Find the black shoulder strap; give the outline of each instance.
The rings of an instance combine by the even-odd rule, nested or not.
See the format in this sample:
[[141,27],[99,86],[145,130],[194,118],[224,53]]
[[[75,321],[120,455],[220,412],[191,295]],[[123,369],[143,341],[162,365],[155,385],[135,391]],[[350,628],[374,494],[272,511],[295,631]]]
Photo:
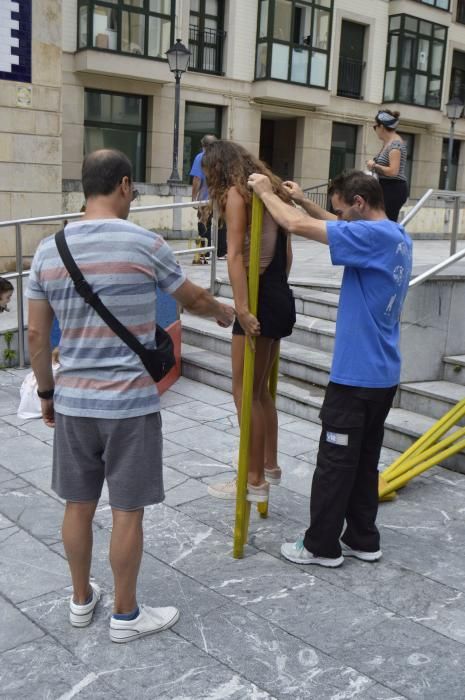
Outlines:
[[80,269],[76,263],[70,251],[64,233],[63,229],[54,235],[59,254],[64,264],[74,283],[76,290],[86,303],[93,307],[96,312],[102,319],[113,331],[127,345],[140,357],[147,349],[139,341],[108,309],[103,303],[97,293],[94,292],[84,277]]

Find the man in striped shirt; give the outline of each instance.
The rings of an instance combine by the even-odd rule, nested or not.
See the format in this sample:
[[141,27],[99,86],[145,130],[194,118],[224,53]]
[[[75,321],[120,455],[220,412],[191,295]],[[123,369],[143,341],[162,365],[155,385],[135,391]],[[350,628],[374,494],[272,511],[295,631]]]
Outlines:
[[[44,421],[55,430],[52,487],[66,502],[62,533],[73,584],[70,611],[71,624],[80,628],[89,625],[101,594],[99,587],[89,579],[92,553],[92,519],[106,478],[113,518],[110,554],[115,586],[114,608],[110,623],[110,639],[116,642],[124,642],[171,627],[180,616],[175,607],[154,608],[137,604],[136,585],[143,547],[142,522],[145,506],[163,501],[162,446],[160,403],[156,387],[140,360],[77,293],[57,251],[55,240],[52,235],[41,243],[33,259],[27,295],[29,299],[29,347],[32,367],[37,379]],[[83,162],[82,180],[87,206],[83,219],[65,226],[65,236],[72,255],[84,276],[112,313],[147,347],[154,347],[156,288],[170,294],[190,312],[215,318],[220,325],[229,326],[234,314],[232,307],[221,304],[205,290],[189,281],[162,237],[126,221],[134,194],[131,163],[121,152],[102,149],[87,156]],[[50,331],[54,315],[58,318],[62,334],[60,345],[60,370],[54,386],[51,364]]]

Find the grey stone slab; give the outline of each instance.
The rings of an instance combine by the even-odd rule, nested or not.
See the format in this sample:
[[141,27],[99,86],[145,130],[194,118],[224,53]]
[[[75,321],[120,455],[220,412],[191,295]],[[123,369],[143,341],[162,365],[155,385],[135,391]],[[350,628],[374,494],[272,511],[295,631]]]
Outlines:
[[336,662],[331,658],[247,610],[228,602],[223,607],[211,612],[202,618],[204,643],[209,654],[230,667],[240,668],[243,676],[278,699],[292,698],[320,700],[349,697],[364,697],[363,693],[374,684],[369,677]]
[[[231,688],[232,693],[223,697],[244,698],[268,697],[253,694],[251,684],[239,678],[237,673],[221,665],[204,648],[204,634],[202,624],[202,611],[205,606],[205,616],[214,606],[207,606],[215,594],[204,589],[209,599],[202,602],[202,596],[198,586],[187,591],[185,586],[194,584],[173,570],[169,570],[170,580],[156,576],[151,583],[151,594],[159,593],[159,604],[176,603],[175,596],[180,598],[181,618],[172,630],[123,645],[112,644],[108,637],[108,627],[111,610],[111,597],[104,593],[102,603],[97,606],[92,625],[84,630],[72,628],[68,621],[69,592],[65,591],[26,603],[23,608],[27,615],[39,620],[41,625],[53,631],[54,636],[65,646],[72,648],[75,658],[85,664],[88,670],[87,679],[91,673],[93,677],[102,679],[126,698],[200,698],[212,688]],[[199,615],[192,615],[189,610],[192,598],[199,602]],[[183,622],[186,634],[190,634],[196,645],[182,638]],[[160,569],[160,562],[153,562]]]
[[84,700],[107,700],[112,697],[122,697],[117,689],[111,687],[106,681],[105,676],[100,676],[78,661],[74,655],[50,638],[42,639],[23,644],[13,650],[3,653],[0,657],[0,680],[2,691],[2,697],[8,700],[41,700],[52,698],[59,700],[70,700],[74,697]]
[[381,541],[385,559],[394,563],[404,568],[461,591],[465,591],[465,561],[463,555],[463,548],[456,549],[446,546],[437,546],[434,540],[424,539],[416,536],[416,532],[408,536],[381,526]]
[[168,466],[192,478],[198,478],[212,476],[225,472],[230,466],[230,464],[226,464],[212,458],[203,455],[199,452],[193,451],[187,451],[164,458],[165,471]]
[[164,503],[169,506],[177,506],[184,503],[194,501],[200,498],[203,498],[207,492],[207,486],[203,483],[194,479],[188,479],[173,488],[166,493]]
[[283,427],[283,429],[279,431],[278,442],[278,448],[279,452],[292,456],[305,455],[313,456],[318,447],[318,445],[315,440],[307,438],[303,436],[292,433],[287,430],[288,425]]
[[8,438],[17,437],[21,436],[23,434],[20,429],[0,419],[0,441]]
[[41,441],[31,436],[19,436],[0,441],[0,463],[13,472],[19,474],[46,466],[52,463],[52,448]]
[[4,529],[15,527],[14,523],[10,520],[4,516],[0,514],[0,530],[6,530]]
[[215,406],[222,406],[231,402],[231,395],[228,393],[218,389],[200,384],[184,377],[181,377],[172,388],[177,393],[190,398],[197,400],[201,397],[202,401]]
[[351,640],[342,642],[335,654],[339,660],[355,667],[362,673],[368,674],[379,682],[412,699],[431,700],[445,697],[449,700],[463,700],[463,692],[465,681],[465,647],[411,621],[394,617]]
[[163,475],[164,487],[165,493],[174,488],[180,484],[184,483],[188,478],[186,475],[173,469],[168,467],[165,462],[163,470]]
[[173,435],[171,440],[165,437],[163,439],[163,457],[166,458],[171,456],[180,454],[189,450],[184,445],[180,445],[173,441],[177,436]]
[[254,612],[316,648],[332,655],[344,640],[354,639],[369,628],[378,626],[394,614],[390,611],[360,598],[350,592],[337,587],[310,574],[294,566],[290,566],[268,555],[258,554],[248,564],[248,568],[243,566],[241,575],[234,578],[231,565],[221,572],[226,576],[226,580],[212,587],[222,593],[234,598],[234,601],[246,606]]
[[[151,554],[162,561],[203,583],[208,583],[208,571],[213,568],[222,566],[223,561],[232,555],[232,538],[224,535],[212,527],[205,525],[177,510],[162,505],[155,508],[146,513],[144,528],[144,549]],[[253,554],[257,551],[247,547],[247,555]]]
[[19,403],[19,389],[14,388],[17,395],[17,399],[13,397],[12,393],[9,390],[10,386],[3,386],[0,390],[0,416],[4,416],[12,413]]
[[0,465],[0,483],[7,481],[11,481],[15,476],[14,473],[4,467]]
[[237,415],[231,412],[228,416],[220,419],[217,419],[211,422],[206,422],[205,424],[218,430],[223,430],[236,436],[239,437],[239,432]]
[[281,422],[280,427],[282,426],[284,430],[311,440],[318,442],[320,437],[321,426],[317,424],[302,420],[297,420],[295,418],[290,422]]
[[164,410],[162,414],[163,435],[171,435],[171,439],[177,440],[176,432],[185,431],[186,429],[195,427],[198,424],[194,421],[183,417],[169,410]]
[[7,415],[2,416],[1,420],[8,423],[9,424],[15,426],[21,426],[31,422],[31,419],[28,419],[19,418],[16,413],[12,413]]
[[[198,451],[207,456],[225,463],[230,463],[233,455],[237,449],[237,440],[234,436],[206,425],[199,425],[201,426],[192,428],[176,433],[176,438],[177,443],[184,446],[190,450]],[[172,435],[170,439],[175,439]]]
[[40,418],[29,421],[21,426],[21,430],[26,433],[44,442],[48,442],[53,441],[54,433],[54,429],[47,426],[41,418]]
[[289,491],[293,491],[309,498],[311,491],[311,486],[315,465],[310,463],[308,459],[300,459],[279,453],[278,456],[278,462],[282,471],[281,485]]
[[171,390],[169,390],[163,394],[160,398],[160,402],[162,411],[167,408],[180,404],[182,404],[190,400],[186,397]]
[[15,528],[0,531],[0,590],[6,597],[14,602],[19,602],[58,589],[69,582],[69,573],[67,564],[64,559],[28,534]]
[[2,622],[0,629],[0,654],[8,649],[12,649],[22,644],[44,636],[44,632],[39,627],[33,623],[14,606],[2,598],[0,598],[0,615]]
[[235,408],[234,412],[215,406],[203,401],[192,401],[172,406],[170,410],[175,413],[186,418],[195,418],[195,421],[202,423],[219,420],[227,418],[231,415],[235,415]]
[[5,492],[0,488],[0,512],[11,520],[19,527],[24,529],[45,544],[51,544],[61,539],[61,524],[63,516],[63,509],[62,505],[42,491],[31,486],[25,488],[12,490]]

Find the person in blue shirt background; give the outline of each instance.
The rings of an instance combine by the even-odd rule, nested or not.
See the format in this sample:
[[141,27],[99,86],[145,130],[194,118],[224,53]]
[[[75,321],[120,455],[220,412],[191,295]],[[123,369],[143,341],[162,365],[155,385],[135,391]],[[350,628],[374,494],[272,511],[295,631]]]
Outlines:
[[[195,157],[189,174],[193,178],[192,183],[192,201],[201,201],[209,199],[208,187],[205,174],[202,168],[202,160],[206,146],[217,140],[216,136],[210,134],[202,136],[201,143],[202,149]],[[207,245],[211,246],[211,236],[212,212],[210,206],[200,206],[198,210],[198,235],[207,239]],[[226,230],[224,224],[218,228],[218,236],[217,255],[219,259],[224,259],[226,252]]]
[[320,414],[322,426],[317,463],[313,479],[310,506],[310,525],[301,541],[282,544],[281,553],[286,559],[301,564],[315,564],[328,567],[341,566],[345,555],[372,562],[381,558],[380,538],[376,523],[378,504],[378,465],[384,432],[384,425],[400,380],[401,358],[399,348],[400,315],[410,279],[412,264],[412,243],[402,226],[386,218],[382,189],[376,179],[359,171],[349,171],[334,179],[328,191],[335,214],[331,214],[306,199],[301,189],[293,182],[284,183],[295,203],[303,207],[305,213],[282,202],[273,192],[267,176],[252,174],[248,183],[264,203],[274,220],[293,233],[328,245],[332,263],[344,267],[336,326],[335,346],[329,382]]

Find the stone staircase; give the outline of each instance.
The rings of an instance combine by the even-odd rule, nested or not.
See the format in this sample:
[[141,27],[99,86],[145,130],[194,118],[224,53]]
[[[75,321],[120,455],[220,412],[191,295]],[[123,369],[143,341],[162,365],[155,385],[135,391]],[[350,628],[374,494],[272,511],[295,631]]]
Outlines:
[[[310,286],[293,285],[297,314],[297,322],[292,336],[281,343],[280,376],[278,386],[277,405],[280,410],[303,419],[317,422],[325,387],[328,383],[335,332],[335,324],[338,302],[338,288],[332,279],[327,284],[321,279],[305,283]],[[384,445],[398,451],[403,451],[458,401],[465,397],[465,356],[443,357],[443,379],[439,381],[405,383],[401,385],[386,423]],[[182,374],[188,378],[231,392],[230,344],[231,330],[219,328],[214,322],[184,313],[182,317],[183,336],[182,357]],[[444,466],[465,473],[465,454],[461,453],[445,461]],[[220,280],[219,297],[225,301],[231,299],[232,291],[227,280]]]

